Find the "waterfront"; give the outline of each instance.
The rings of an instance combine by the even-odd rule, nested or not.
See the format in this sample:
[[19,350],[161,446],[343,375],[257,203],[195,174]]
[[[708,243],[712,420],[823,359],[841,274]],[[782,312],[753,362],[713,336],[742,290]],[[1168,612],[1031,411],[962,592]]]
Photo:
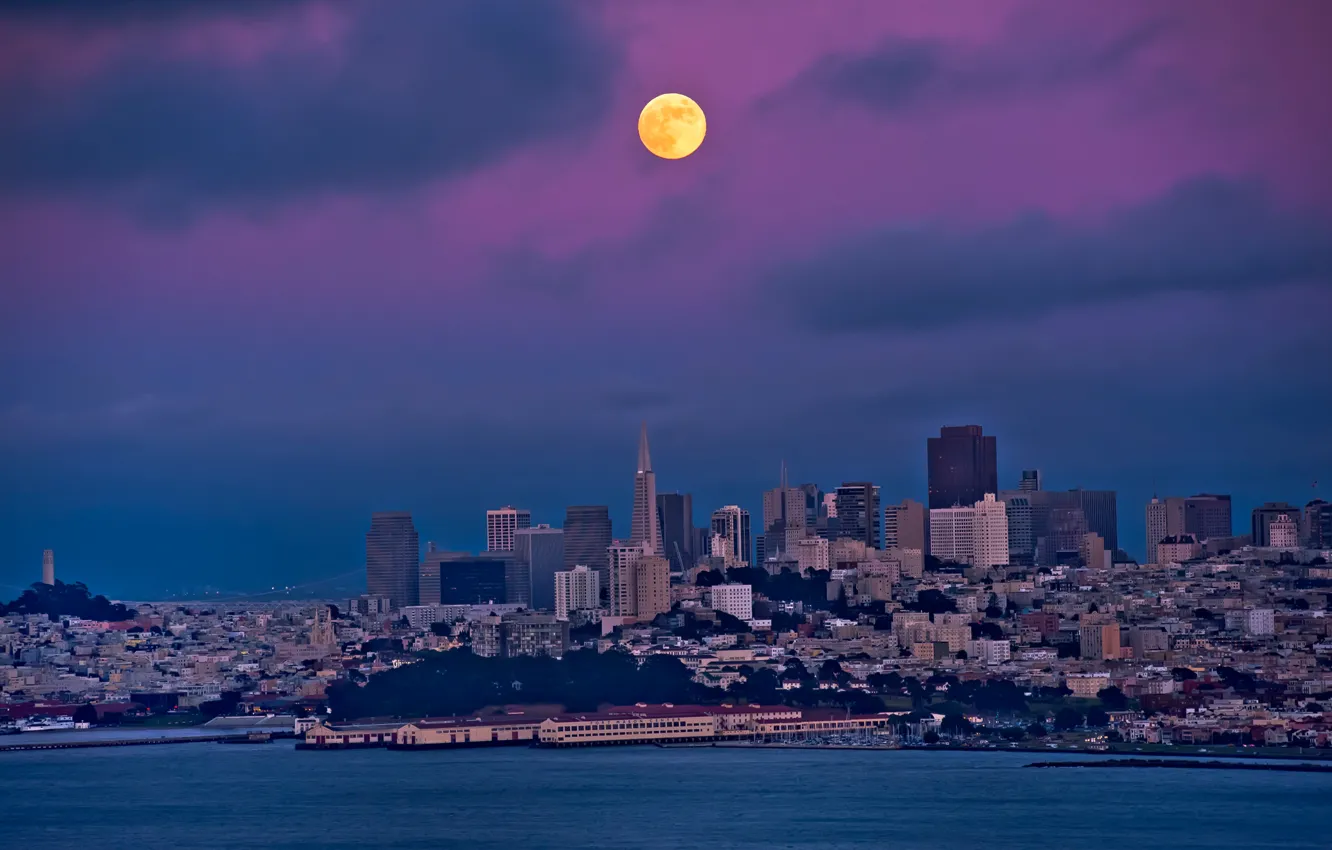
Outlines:
[[146,747],[9,754],[0,765],[0,799],[24,801],[7,816],[6,842],[33,850],[84,845],[95,840],[101,850],[175,845],[194,849],[467,847],[472,848],[623,846],[642,850],[703,848],[929,849],[969,846],[1061,850],[1067,846],[1130,848],[1326,848],[1326,836],[1318,817],[1332,785],[1323,775],[1232,771],[1028,770],[1031,756],[1019,753],[886,752],[623,748],[553,751],[505,748],[400,754],[379,750],[302,754],[280,744],[266,747]]

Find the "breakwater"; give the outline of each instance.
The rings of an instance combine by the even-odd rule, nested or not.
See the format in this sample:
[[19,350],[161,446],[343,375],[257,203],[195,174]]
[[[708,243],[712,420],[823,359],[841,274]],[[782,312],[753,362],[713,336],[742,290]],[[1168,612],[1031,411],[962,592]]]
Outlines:
[[1156,768],[1302,772],[1311,773],[1332,773],[1332,765],[1301,763],[1266,763],[1238,761],[1167,759],[1130,758],[1126,759],[1106,759],[1091,761],[1034,762],[1025,766],[1036,768]]

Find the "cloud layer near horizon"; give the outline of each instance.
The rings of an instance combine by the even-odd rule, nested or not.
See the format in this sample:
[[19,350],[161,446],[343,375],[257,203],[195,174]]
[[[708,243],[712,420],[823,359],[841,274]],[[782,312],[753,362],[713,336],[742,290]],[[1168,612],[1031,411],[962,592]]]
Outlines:
[[[515,502],[558,524],[564,504],[606,502],[626,528],[637,419],[649,419],[662,489],[693,490],[700,520],[717,504],[756,505],[784,457],[796,477],[824,484],[871,477],[892,500],[923,494],[924,439],[940,425],[976,421],[999,436],[1001,476],[1039,465],[1052,485],[1119,488],[1122,539],[1136,552],[1144,498],[1157,490],[1234,492],[1238,504],[1303,497],[1332,457],[1319,426],[1328,413],[1332,184],[1332,109],[1316,83],[1327,76],[1326,5],[1294,1],[1258,14],[1245,2],[1061,6],[1023,2],[771,4],[762,15],[727,4],[529,4],[515,17],[488,3],[98,3],[42,4],[0,1],[0,268],[0,477],[16,483],[0,499],[16,530],[0,549],[0,583],[24,584],[48,546],[75,575],[118,594],[311,578],[355,568],[367,512],[391,506],[415,510],[423,535],[453,547],[477,546],[485,508]],[[688,92],[708,110],[709,138],[694,157],[667,164],[641,150],[633,124],[645,100],[668,89]]]

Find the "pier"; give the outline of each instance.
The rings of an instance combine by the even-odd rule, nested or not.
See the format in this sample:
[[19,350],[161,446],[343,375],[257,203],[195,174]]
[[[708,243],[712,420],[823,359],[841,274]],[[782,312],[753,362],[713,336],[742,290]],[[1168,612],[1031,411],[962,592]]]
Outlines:
[[[0,752],[76,749],[103,747],[116,747],[220,742],[233,743],[257,743],[248,733],[236,734],[226,734],[167,737],[88,740],[69,741],[47,740],[14,743],[0,742]],[[290,734],[283,735],[271,734],[265,741],[283,737],[288,738],[295,737]]]

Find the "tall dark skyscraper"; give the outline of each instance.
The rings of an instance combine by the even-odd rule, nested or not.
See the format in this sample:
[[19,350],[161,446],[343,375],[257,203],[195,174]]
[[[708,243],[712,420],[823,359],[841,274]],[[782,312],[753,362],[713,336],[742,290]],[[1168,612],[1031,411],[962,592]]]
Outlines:
[[1113,552],[1118,546],[1117,521],[1117,495],[1115,491],[1077,489],[1065,491],[1035,490],[1015,493],[1026,498],[1030,506],[1030,520],[1031,538],[1035,546],[1038,565],[1053,566],[1056,562],[1052,560],[1056,551],[1077,550],[1077,543],[1071,536],[1076,531],[1077,521],[1069,511],[1078,511],[1085,532],[1090,531],[1101,537],[1107,550]]
[[568,506],[563,526],[564,536],[564,570],[570,570],[577,565],[585,565],[601,573],[602,587],[608,587],[609,560],[607,551],[612,542],[612,527],[608,507],[603,505]]
[[554,610],[555,605],[554,588],[554,574],[564,568],[564,554],[563,533],[562,529],[552,529],[547,524],[534,527],[518,530],[514,535],[514,558],[523,567],[515,575],[518,581],[526,583],[519,590],[526,593],[526,600],[515,599],[514,587],[506,587],[506,596],[510,601],[523,602],[533,609]]
[[1184,500],[1184,531],[1195,536],[1199,540],[1213,540],[1233,536],[1231,500],[1230,495],[1198,494]]
[[1306,544],[1310,547],[1319,549],[1332,547],[1332,505],[1321,499],[1313,499],[1306,504],[1304,512],[1303,532]]
[[880,500],[880,487],[867,482],[851,482],[839,486],[835,492],[835,503],[837,515],[836,538],[860,540],[872,549],[882,549],[882,536]]
[[929,508],[934,509],[973,505],[987,493],[997,493],[997,460],[996,437],[983,435],[981,425],[941,427],[939,437],[930,437],[927,442]]
[[694,551],[694,528],[692,522],[692,498],[690,494],[668,493],[656,495],[658,519],[663,542],[663,554],[671,562],[673,571],[681,572],[692,567],[696,562]]
[[393,608],[418,604],[420,559],[419,539],[409,512],[380,512],[372,514],[371,527],[366,536],[367,593],[372,596],[388,597]]
[[513,571],[515,560],[509,553],[483,553],[479,555],[464,554],[440,560],[440,604],[471,604],[500,603],[509,601],[507,589],[507,576]]

